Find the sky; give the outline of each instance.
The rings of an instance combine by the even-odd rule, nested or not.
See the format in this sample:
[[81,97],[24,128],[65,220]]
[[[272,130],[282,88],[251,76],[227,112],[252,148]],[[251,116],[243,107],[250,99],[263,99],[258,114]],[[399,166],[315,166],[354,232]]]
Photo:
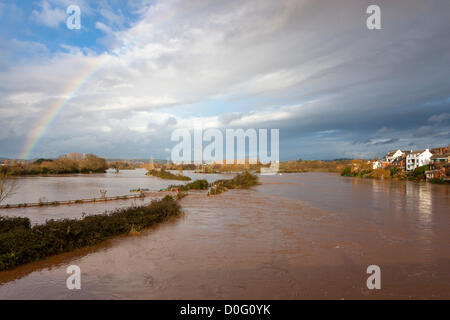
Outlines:
[[[172,131],[181,128],[255,129],[276,128],[280,130],[280,160],[297,159],[373,158],[396,148],[407,150],[448,145],[450,141],[450,3],[446,0],[343,0],[337,1],[315,0],[156,0],[152,1],[94,0],[48,0],[12,1],[0,0],[0,158],[49,158],[71,152],[92,153],[109,158],[169,158],[171,149],[176,143],[170,140]],[[381,30],[368,30],[366,7],[376,3],[381,9]],[[67,10],[70,5],[80,6],[81,29],[67,29]]]

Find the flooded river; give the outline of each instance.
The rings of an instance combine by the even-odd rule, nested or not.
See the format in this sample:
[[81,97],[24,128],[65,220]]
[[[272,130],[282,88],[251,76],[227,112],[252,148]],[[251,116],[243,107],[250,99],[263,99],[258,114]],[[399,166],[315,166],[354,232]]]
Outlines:
[[[260,177],[261,185],[249,190],[232,190],[212,198],[200,193],[190,195],[181,201],[184,212],[182,217],[151,228],[139,235],[118,237],[95,247],[57,256],[0,273],[0,298],[5,299],[269,299],[349,299],[450,298],[450,188],[445,186],[394,181],[368,180],[341,177],[335,174],[317,173],[306,173]],[[81,290],[70,291],[66,287],[66,269],[70,264],[81,267]],[[369,290],[366,285],[367,275],[366,270],[369,265],[378,265],[381,270],[381,290]],[[118,191],[128,191],[129,185]],[[144,183],[135,187],[148,187]],[[39,216],[36,211],[28,215]]]

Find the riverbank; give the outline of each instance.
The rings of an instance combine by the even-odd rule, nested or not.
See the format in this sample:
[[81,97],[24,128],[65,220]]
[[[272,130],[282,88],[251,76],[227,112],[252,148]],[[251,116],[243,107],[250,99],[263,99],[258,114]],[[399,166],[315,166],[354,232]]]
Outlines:
[[427,182],[435,184],[439,184],[450,185],[450,181],[445,180],[441,179],[434,179],[426,180],[425,172],[431,169],[428,164],[417,168],[414,170],[409,172],[402,169],[396,167],[384,168],[372,169],[367,167],[359,166],[349,166],[344,168],[341,172],[341,176],[351,177],[355,177],[373,179],[387,179],[403,181],[422,182]]

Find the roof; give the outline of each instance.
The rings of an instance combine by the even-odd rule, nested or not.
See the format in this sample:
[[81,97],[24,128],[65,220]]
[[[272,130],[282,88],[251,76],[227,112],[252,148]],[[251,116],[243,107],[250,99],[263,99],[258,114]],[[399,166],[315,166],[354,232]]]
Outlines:
[[420,154],[426,151],[424,150],[413,150],[415,151],[411,150],[409,154],[415,155],[416,154]]
[[385,155],[388,156],[392,156],[398,151],[400,150],[398,149],[390,151]]
[[431,159],[435,159],[446,158],[450,157],[450,151],[449,153],[443,154],[442,155],[436,154],[431,157]]

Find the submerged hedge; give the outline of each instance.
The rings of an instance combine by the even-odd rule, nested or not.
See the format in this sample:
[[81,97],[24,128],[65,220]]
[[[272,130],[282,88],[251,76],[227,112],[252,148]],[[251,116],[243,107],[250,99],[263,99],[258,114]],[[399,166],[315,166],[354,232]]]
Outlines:
[[217,180],[210,185],[212,186],[209,192],[210,195],[214,195],[222,193],[230,189],[246,189],[259,184],[258,180],[258,176],[252,174],[247,171],[244,171],[231,179]]
[[210,188],[208,195],[214,195],[222,193],[230,189],[246,189],[259,184],[258,180],[258,176],[252,174],[247,171],[244,171],[233,178],[229,179],[218,180],[210,184],[205,180],[196,180],[190,183],[183,185],[172,185],[168,187],[168,190],[174,190],[176,189],[180,191],[199,190],[206,190]]
[[204,190],[208,189],[209,185],[207,181],[208,180],[201,179],[203,180],[196,180],[190,183],[183,185],[172,185],[168,187],[168,190],[173,190],[177,189],[180,191],[199,190]]
[[174,180],[189,181],[192,179],[189,177],[178,174],[174,174],[170,172],[163,169],[159,170],[156,170],[154,169],[147,172],[146,175],[149,175],[157,177],[161,179],[170,180]]
[[120,209],[116,210],[109,214],[88,216],[82,219],[49,220],[44,224],[31,227],[29,218],[0,218],[0,271],[11,269],[17,266],[42,259],[49,256],[70,251],[97,244],[114,236],[142,230],[157,223],[161,222],[170,217],[179,215],[181,211],[177,202],[170,196],[166,196],[163,200],[153,201],[149,205]]

